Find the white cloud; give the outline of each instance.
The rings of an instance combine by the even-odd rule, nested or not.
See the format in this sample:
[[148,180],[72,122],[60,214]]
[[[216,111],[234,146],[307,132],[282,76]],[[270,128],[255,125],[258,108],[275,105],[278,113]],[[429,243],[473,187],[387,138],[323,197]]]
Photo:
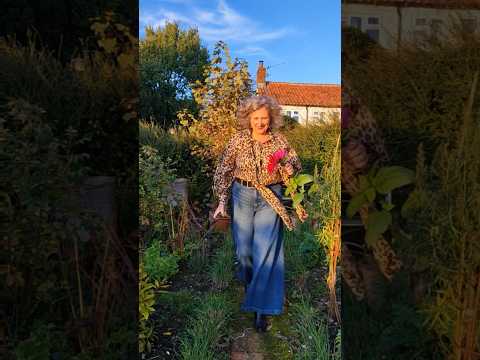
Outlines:
[[[199,29],[200,35],[206,41],[213,42],[221,40],[241,44],[249,44],[244,47],[246,53],[262,52],[260,47],[254,47],[257,43],[279,39],[291,34],[295,31],[289,28],[271,29],[265,29],[262,24],[241,14],[229,6],[225,0],[219,0],[215,9],[202,9],[192,6],[186,7],[185,12],[176,12],[163,8],[146,14],[142,11],[140,15],[140,24],[142,28],[148,25],[155,27],[162,26],[168,21],[176,21]],[[170,1],[189,1],[187,0],[167,0]]]
[[271,56],[269,52],[265,49],[263,47],[255,46],[246,46],[237,50],[238,54],[246,56],[259,55],[270,57]]
[[160,26],[164,26],[166,22],[182,22],[187,24],[191,24],[191,19],[176,12],[171,11],[169,10],[161,9],[154,12],[156,13],[150,14],[145,15],[140,13],[140,24],[141,28],[148,26],[152,26],[154,29]]

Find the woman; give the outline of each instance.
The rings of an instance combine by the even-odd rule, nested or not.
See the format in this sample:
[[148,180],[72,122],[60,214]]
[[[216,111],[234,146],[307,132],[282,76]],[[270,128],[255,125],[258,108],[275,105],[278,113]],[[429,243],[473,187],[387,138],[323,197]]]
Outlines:
[[[220,202],[213,216],[226,215],[226,204],[231,195],[232,231],[236,255],[239,265],[236,276],[245,286],[245,298],[241,308],[245,311],[255,313],[255,328],[259,331],[266,332],[268,325],[266,315],[277,315],[282,312],[284,292],[283,222],[289,229],[293,229],[293,220],[281,202],[282,183],[295,173],[301,170],[301,163],[294,149],[290,147],[285,137],[276,131],[283,123],[279,105],[271,98],[266,96],[253,96],[241,103],[237,115],[241,129],[229,141],[221,157],[214,176],[214,192]],[[276,159],[271,156],[275,154],[283,155],[282,164],[276,164]]]

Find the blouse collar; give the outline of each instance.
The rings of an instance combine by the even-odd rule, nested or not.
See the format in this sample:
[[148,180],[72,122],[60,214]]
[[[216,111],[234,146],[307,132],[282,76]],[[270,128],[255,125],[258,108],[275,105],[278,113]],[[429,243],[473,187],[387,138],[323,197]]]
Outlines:
[[254,142],[256,142],[262,145],[263,145],[273,140],[275,135],[271,130],[272,129],[268,129],[268,130],[267,134],[269,135],[268,139],[264,142],[263,143],[253,138],[252,133],[252,129],[246,129],[246,131],[250,139]]

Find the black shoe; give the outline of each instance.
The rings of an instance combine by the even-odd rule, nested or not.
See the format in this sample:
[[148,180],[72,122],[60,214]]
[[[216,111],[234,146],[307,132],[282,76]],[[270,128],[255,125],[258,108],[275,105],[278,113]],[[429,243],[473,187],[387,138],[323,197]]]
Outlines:
[[262,314],[255,313],[255,328],[257,332],[266,332],[268,329],[268,324],[266,316]]

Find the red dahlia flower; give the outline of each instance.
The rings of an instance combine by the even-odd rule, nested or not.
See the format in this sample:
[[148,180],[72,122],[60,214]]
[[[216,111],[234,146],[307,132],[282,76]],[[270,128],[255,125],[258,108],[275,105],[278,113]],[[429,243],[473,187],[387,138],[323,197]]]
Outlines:
[[285,149],[280,149],[276,151],[269,157],[269,162],[267,166],[267,171],[271,174],[274,172],[279,162],[286,156],[287,152]]

